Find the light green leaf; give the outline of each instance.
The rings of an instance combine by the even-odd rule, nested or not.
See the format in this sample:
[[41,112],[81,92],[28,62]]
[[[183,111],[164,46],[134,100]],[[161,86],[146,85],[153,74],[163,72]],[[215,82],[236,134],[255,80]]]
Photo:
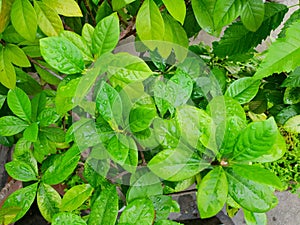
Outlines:
[[286,121],[286,123],[284,125],[284,129],[289,132],[294,133],[300,133],[300,115],[299,115],[292,117]]
[[14,90],[10,90],[8,93],[7,98],[8,107],[9,106],[12,112],[20,118],[26,121],[30,122],[31,118],[31,103],[28,96],[26,94],[23,90],[19,88],[15,88]]
[[286,33],[286,31],[292,24],[300,19],[300,10],[298,9],[294,11],[285,22],[283,27],[278,35],[279,38],[285,37]]
[[66,152],[57,157],[53,163],[45,172],[42,178],[42,181],[46,184],[52,185],[60,183],[70,176],[73,172],[77,166],[77,164],[80,158],[80,153],[77,147],[73,146]]
[[63,225],[67,224],[78,225],[86,225],[86,222],[79,216],[72,213],[68,213],[63,212],[56,214],[55,214],[52,219],[52,225]]
[[275,40],[269,48],[264,59],[257,70],[253,77],[256,79],[261,79],[265,77],[269,76],[275,73],[288,72],[292,71],[299,65],[300,47],[300,39],[299,35],[300,29],[300,21],[297,21],[289,27],[286,31],[286,36],[283,38],[279,38]]
[[11,222],[15,222],[24,216],[29,209],[33,202],[35,198],[37,189],[38,183],[35,183],[28,186],[15,191],[6,199],[1,209],[2,210],[8,208],[15,207],[19,207],[22,209],[21,210]]
[[46,108],[47,98],[46,94],[45,92],[41,92],[33,97],[31,101],[32,107],[32,120],[35,121],[36,121],[37,116]]
[[152,225],[154,220],[155,213],[153,204],[150,200],[143,198],[145,199],[137,199],[133,201],[128,205],[127,206],[121,215],[119,223],[128,223],[132,225],[137,225],[141,224],[146,225]]
[[235,81],[230,85],[226,91],[225,96],[227,96],[231,97],[236,100],[241,104],[244,104],[250,102],[256,95],[259,89],[260,84],[260,80],[256,80],[251,77],[243,77],[245,78],[241,78]]
[[82,13],[80,8],[77,2],[73,0],[64,0],[63,2],[59,0],[43,0],[43,2],[51,8],[55,10],[58,14],[69,17],[82,17]]
[[227,181],[228,179],[229,194],[240,206],[250,211],[260,213],[268,211],[273,208],[278,202],[277,198],[273,195],[273,189],[265,185],[257,183],[234,173],[232,169],[228,168],[226,171]]
[[179,223],[169,220],[161,220],[157,222],[153,225],[181,225],[181,223]]
[[60,208],[61,211],[73,211],[75,210],[83,204],[91,195],[93,191],[93,188],[88,184],[83,184],[81,185],[77,185],[68,190],[63,197]]
[[264,6],[264,1],[262,0],[250,0],[246,1],[241,14],[241,20],[246,28],[253,32],[257,31],[257,30],[260,26],[262,23],[264,19],[264,11],[265,13]]
[[115,55],[113,61],[109,64],[108,69],[109,74],[114,78],[128,84],[128,83],[142,81],[149,77],[153,72],[151,70],[148,66],[143,60],[136,56],[134,56],[128,53],[122,52]]
[[186,12],[186,8],[185,1],[183,0],[163,0],[163,2],[166,7],[168,11],[172,16],[172,17],[178,21],[183,25],[185,18]]
[[34,1],[34,6],[37,16],[38,21],[38,25],[42,31],[42,32],[48,36],[58,36],[59,33],[64,30],[63,26],[62,21],[56,11],[54,10],[43,2],[39,1]]
[[49,37],[47,38],[40,39],[40,43],[41,53],[46,62],[51,66],[61,72],[66,74],[70,74],[81,73],[85,67],[83,57],[80,51],[74,44],[62,37]]
[[1,0],[0,3],[0,33],[4,33],[3,32],[6,28],[10,21],[10,14],[13,1],[14,0]]
[[4,49],[1,44],[0,49],[0,82],[6,87],[12,89],[14,89],[16,85],[16,73],[14,68],[10,61],[10,60],[5,57],[4,56]]
[[148,164],[148,166],[153,173],[162,178],[166,180],[173,181],[179,181],[190,178],[206,168],[211,164],[201,159],[198,154],[193,151],[182,144],[175,149],[164,150],[160,152],[152,158]]
[[[0,223],[4,225],[6,225],[11,224],[14,219],[16,216],[22,209],[21,207],[8,207],[4,209],[2,207],[0,210]],[[1,0],[0,3],[1,5]]]
[[21,36],[27,40],[32,42],[36,39],[37,23],[37,16],[35,11],[32,5],[29,0],[15,0],[12,6],[11,13],[11,21],[13,25],[16,30]]
[[39,129],[38,131],[38,125],[37,123],[33,123],[29,125],[25,130],[23,134],[23,137],[27,140],[33,142],[37,141]]
[[4,57],[7,57],[11,62],[12,63],[20,67],[30,67],[31,65],[25,54],[21,48],[20,48],[16,45],[11,44],[7,44],[4,49]]
[[83,57],[84,61],[93,61],[93,58],[92,53],[85,40],[79,35],[74,32],[68,31],[62,31],[60,34],[60,36],[65,38],[76,46],[80,51]]
[[233,172],[238,175],[253,181],[258,182],[258,183],[272,186],[278,189],[279,190],[283,190],[283,185],[279,178],[273,173],[268,170],[262,168],[258,166],[245,165],[241,164],[235,164],[233,165],[232,166]]
[[143,41],[146,46],[150,48],[150,50],[154,50],[157,45],[156,41],[163,40],[164,34],[165,33],[164,22],[158,7],[154,1],[152,0],[145,0],[141,7],[140,7],[136,20],[136,27],[137,33],[141,41]]
[[119,19],[116,13],[114,13],[109,16],[106,17],[99,22],[95,28],[93,35],[92,42],[92,50],[95,55],[96,58],[105,53],[110,52],[115,48],[119,40],[120,31],[119,24]]
[[12,116],[5,116],[0,118],[0,136],[11,136],[19,133],[25,129],[27,126],[28,128],[28,123],[16,117]]
[[149,127],[153,120],[156,116],[156,110],[155,106],[151,105],[145,105],[137,107],[136,107],[131,110],[129,117],[130,128],[132,132],[138,132],[146,129]]
[[265,213],[257,213],[253,212],[243,209],[245,222],[248,224],[246,225],[267,225],[267,217]]
[[124,7],[128,4],[132,3],[133,2],[137,0],[112,0],[112,6],[114,11],[116,11]]
[[203,178],[198,188],[197,197],[198,208],[200,212],[201,218],[208,218],[213,216],[217,214],[223,207],[227,199],[228,189],[228,185],[226,175],[222,167],[219,166],[212,170],[207,174]]
[[88,221],[88,225],[113,225],[116,223],[118,212],[118,195],[115,186],[110,186],[101,191],[100,195],[96,198],[93,204],[92,203],[91,212]]
[[54,188],[49,185],[41,183],[38,189],[37,196],[37,201],[38,207],[43,217],[49,222],[51,222],[54,215],[58,213],[59,212],[59,208],[61,204],[61,198],[59,194]]
[[40,129],[41,133],[42,131],[50,142],[51,141],[57,143],[63,143],[65,140],[65,133],[61,128],[57,127],[44,127]]
[[60,117],[59,116],[56,112],[55,108],[44,108],[38,115],[37,120],[39,123],[40,127],[45,127],[55,123]]
[[162,195],[163,191],[160,179],[155,175],[147,168],[141,168],[136,171],[136,173],[131,176],[130,181],[130,187],[127,193],[126,198],[129,203],[135,199],[142,198],[144,198],[157,195]]
[[33,143],[34,147],[33,150],[33,154],[37,161],[41,163],[44,159],[44,157],[50,154],[54,154],[58,152],[57,151],[55,143],[54,143],[48,139],[45,133],[41,132],[39,132],[38,139],[37,141]]
[[250,123],[244,131],[242,131],[235,146],[234,151],[232,158],[235,161],[255,161],[259,157],[265,154],[269,154],[272,149],[272,146],[276,143],[277,137],[278,132],[276,123],[273,117],[265,121],[254,122]]
[[93,26],[87,23],[85,23],[82,29],[82,37],[85,41],[88,46],[89,46],[91,52],[92,48],[92,39],[94,31],[95,30]]
[[10,162],[5,164],[5,168],[9,175],[13,178],[17,180],[28,182],[26,181],[32,181],[37,180],[37,175],[33,168],[28,164],[22,161],[16,160],[14,160]]
[[177,201],[173,200],[172,197],[172,196],[159,195],[154,195],[156,196],[151,196],[149,197],[152,202],[153,203],[156,215],[155,216],[155,221],[165,220],[168,219],[169,215],[174,212],[179,213],[180,211],[180,207]]

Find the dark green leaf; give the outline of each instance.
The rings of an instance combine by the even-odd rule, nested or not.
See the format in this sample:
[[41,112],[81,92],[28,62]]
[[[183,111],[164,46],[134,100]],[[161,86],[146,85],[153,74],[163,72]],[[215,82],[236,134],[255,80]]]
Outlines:
[[240,176],[234,173],[232,169],[226,169],[227,180],[228,178],[229,195],[241,206],[247,210],[260,213],[268,211],[273,208],[277,204],[278,200],[273,194],[273,189],[265,185],[263,185]]
[[41,132],[43,132],[48,139],[53,142],[58,143],[63,143],[65,140],[65,133],[61,128],[55,127],[43,127],[42,129],[41,127]]
[[226,201],[228,192],[228,185],[226,175],[222,167],[217,167],[211,171],[202,179],[200,184],[198,188],[197,198],[198,208],[200,212],[201,218],[208,218],[213,216],[217,214],[223,207]]
[[189,38],[193,37],[193,36],[197,35],[197,34],[201,29],[197,22],[191,5],[190,5],[187,7],[185,20],[183,26],[183,27],[185,30],[188,37]]
[[59,194],[54,188],[49,185],[41,183],[38,189],[37,196],[37,201],[38,207],[42,215],[47,221],[51,222],[54,215],[59,212],[59,208],[61,203],[61,198]]
[[22,209],[21,210],[11,222],[14,222],[18,220],[24,216],[29,209],[33,202],[35,198],[37,190],[38,183],[34,183],[36,184],[33,184],[15,191],[6,199],[1,209],[1,210],[12,207],[19,207]]
[[29,99],[29,98],[24,91],[19,88],[15,88],[14,90],[10,90],[8,93],[7,98],[7,102],[12,112],[20,118],[26,121],[30,122],[31,118],[31,103]]
[[265,154],[269,154],[272,149],[272,147],[276,142],[278,132],[276,123],[274,118],[270,118],[266,121],[254,122],[250,123],[244,131],[240,135],[234,149],[234,153],[232,158],[236,161],[255,161],[255,159]]
[[284,96],[283,100],[285,104],[296,104],[300,102],[300,87],[295,87],[289,88],[290,87],[286,88],[285,93],[284,91]]
[[180,212],[180,207],[178,203],[174,200],[173,200],[171,196],[157,195],[153,196],[150,196],[150,199],[153,203],[156,215],[155,216],[155,221],[158,221],[167,219],[172,212]]
[[89,158],[86,162],[84,168],[84,177],[94,188],[98,187],[104,183],[107,172],[108,173],[110,166],[110,160],[106,159],[101,159],[103,160],[93,158]]
[[61,213],[55,214],[52,219],[52,225],[63,225],[67,224],[78,225],[86,225],[86,222],[79,216],[71,213],[67,213],[63,212]]
[[268,170],[262,168],[258,166],[245,165],[241,164],[234,164],[236,165],[232,165],[233,172],[238,175],[250,180],[263,184],[272,186],[278,189],[279,190],[283,190],[283,185],[278,177],[274,174]]
[[28,123],[16,117],[12,116],[5,116],[0,118],[0,135],[3,136],[11,136],[21,132],[22,131],[27,127],[28,127]]
[[84,184],[80,185],[77,185],[68,190],[63,197],[60,207],[60,210],[63,211],[73,211],[75,210],[83,204],[91,195],[93,191],[93,188],[88,184]]
[[113,225],[116,223],[118,212],[118,195],[115,186],[111,186],[101,191],[100,195],[98,196],[92,205],[91,210],[90,217],[89,215],[88,225]]
[[277,123],[281,125],[283,125],[286,121],[292,117],[297,115],[300,114],[300,107],[295,105],[291,105],[291,106],[286,107],[281,110],[276,116],[275,118]]
[[92,50],[95,55],[96,58],[105,53],[110,52],[115,48],[119,40],[120,31],[119,24],[119,19],[116,13],[106,17],[99,22],[95,28],[95,30],[93,34],[92,43]]
[[254,32],[260,27],[264,19],[264,12],[265,14],[264,5],[264,1],[262,0],[248,0],[250,1],[246,1],[241,14],[241,20],[246,28],[251,31]]
[[282,87],[290,87],[288,88],[296,87],[300,87],[300,67],[297,67],[292,73],[288,75],[288,76],[284,81],[281,86]]
[[113,11],[110,5],[107,1],[108,0],[104,0],[98,9],[96,14],[96,18],[95,18],[97,23],[99,23],[99,21],[113,13]]
[[228,88],[225,94],[227,96],[231,97],[236,100],[241,104],[243,104],[247,103],[253,99],[259,90],[260,82],[259,80],[255,80],[251,77],[244,77],[246,78],[241,78],[233,82]]
[[15,179],[17,180],[24,181],[32,181],[37,180],[37,175],[33,168],[28,164],[22,161],[16,160],[14,160],[10,162],[6,164],[5,163],[5,168],[10,176]]
[[37,141],[38,135],[39,130],[38,130],[39,128],[37,123],[33,123],[29,125],[25,130],[23,134],[24,138],[28,140],[29,141],[33,142]]
[[151,201],[147,199],[137,199],[133,201],[125,208],[125,209],[121,215],[119,223],[128,223],[132,225],[141,225],[139,224],[148,225],[152,225],[153,223],[155,214],[154,207]]
[[36,38],[37,24],[37,16],[35,11],[32,5],[29,0],[15,0],[12,6],[11,15],[11,21],[14,27],[19,34],[25,39],[33,42]]
[[36,121],[37,116],[46,108],[46,104],[47,100],[45,92],[41,92],[33,97],[31,101],[32,109],[32,120],[35,121]]
[[17,75],[17,81],[16,85],[26,93],[27,95],[32,96],[37,94],[41,92],[42,90],[41,85],[29,74],[23,71],[22,69],[15,67],[16,77]]
[[209,163],[203,160],[192,150],[187,148],[186,146],[181,145],[174,149],[164,150],[160,152],[152,158],[148,164],[148,166],[153,173],[162,178],[166,180],[173,181],[178,181],[186,179],[191,177],[195,175],[209,166]]
[[82,54],[80,51],[73,43],[62,37],[49,37],[47,38],[40,39],[40,45],[41,53],[46,62],[51,66],[61,72],[67,74],[72,74],[81,73],[85,68]]
[[216,44],[214,44],[214,52],[217,56],[222,57],[240,54],[248,52],[252,48],[256,46],[261,43],[261,41],[265,39],[269,36],[270,32],[280,25],[284,16],[287,11],[287,7],[285,5],[274,3],[265,3],[265,13],[264,20],[262,24],[256,32],[252,32],[245,27],[241,22],[236,22],[231,25],[226,29],[224,34],[220,41]]
[[[58,71],[53,68],[46,63],[42,61],[38,60],[39,65],[34,64],[34,66],[39,75],[42,79],[44,81],[48,83],[53,85],[57,85],[59,84],[61,80],[56,76],[52,75],[54,74],[49,72],[50,71],[55,73],[58,74]],[[47,71],[48,69],[49,71]]]
[[45,172],[42,178],[43,182],[47,184],[52,185],[60,183],[65,180],[68,176],[72,174],[75,169],[80,158],[80,153],[77,147],[73,146],[66,152],[58,157],[53,163]]

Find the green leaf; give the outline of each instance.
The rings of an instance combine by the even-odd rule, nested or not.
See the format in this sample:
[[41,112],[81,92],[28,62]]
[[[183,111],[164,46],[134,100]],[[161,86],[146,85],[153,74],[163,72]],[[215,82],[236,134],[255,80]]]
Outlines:
[[25,129],[27,126],[28,128],[28,123],[16,117],[12,116],[5,116],[0,118],[0,136],[11,136],[19,133]]
[[267,217],[265,213],[257,213],[253,212],[243,209],[245,222],[248,224],[246,225],[267,225]]
[[62,213],[55,214],[52,219],[52,225],[63,225],[67,224],[78,225],[86,225],[86,222],[79,216],[72,213],[64,212],[60,212]]
[[82,13],[80,8],[77,2],[73,0],[64,0],[64,2],[63,2],[59,0],[43,0],[43,2],[51,8],[55,10],[58,14],[68,17],[82,17]]
[[31,101],[32,107],[32,120],[35,121],[36,121],[37,116],[46,108],[47,98],[45,92],[41,92],[33,97]]
[[264,1],[262,0],[248,0],[250,1],[246,1],[243,9],[241,15],[241,20],[246,28],[251,31],[254,32],[260,27],[264,19],[264,11],[265,13],[264,6]]
[[63,143],[65,140],[65,133],[61,128],[55,127],[43,127],[42,129],[41,127],[41,132],[43,132],[50,141],[57,143]]
[[157,48],[158,43],[155,43],[155,41],[163,40],[162,39],[165,33],[164,22],[158,7],[153,0],[145,0],[138,12],[136,20],[136,27],[137,33],[140,39],[146,46],[150,48],[150,50],[154,50],[156,46]]
[[86,162],[84,168],[84,177],[94,188],[98,187],[104,183],[107,172],[108,173],[110,166],[110,160],[108,159],[104,159],[102,160],[93,158],[89,158]]
[[9,59],[8,60],[5,56],[4,58],[4,49],[1,44],[0,49],[0,82],[6,87],[12,89],[14,89],[16,85],[16,75],[15,70]]
[[[77,77],[73,79],[72,78],[74,77],[66,77],[59,85],[57,89],[57,91],[55,101],[57,113],[60,115],[64,115],[66,113],[78,104],[75,97],[77,92],[79,91],[78,89],[78,85],[81,80],[81,77]],[[83,88],[79,90],[83,91]]]
[[61,198],[59,194],[54,188],[49,185],[41,183],[38,189],[37,196],[37,201],[38,207],[43,217],[49,222],[51,222],[54,215],[58,213],[59,212],[59,208],[61,204]]
[[113,61],[109,64],[108,69],[109,74],[114,78],[123,82],[127,84],[132,82],[136,82],[145,80],[147,78],[153,73],[146,63],[143,60],[136,56],[134,56],[128,53],[127,53],[122,52],[115,55]]
[[175,221],[165,220],[161,220],[157,222],[153,225],[179,225],[182,223],[173,222]]
[[278,201],[276,197],[275,197],[273,193],[273,189],[265,185],[255,182],[243,177],[238,175],[230,168],[226,170],[227,181],[228,179],[229,194],[240,206],[250,211],[260,213],[268,211],[273,208],[274,208]]
[[178,21],[183,25],[185,19],[186,13],[186,6],[184,0],[163,0],[163,2],[166,7],[168,11],[172,16],[172,17]]
[[126,198],[129,203],[135,199],[148,197],[158,195],[162,195],[163,191],[160,179],[155,175],[147,168],[141,168],[136,171],[136,173],[131,176],[130,181],[130,187],[127,193]]
[[288,10],[286,6],[281,4],[273,3],[265,3],[265,14],[264,19],[262,24],[256,32],[252,32],[245,27],[241,22],[236,22],[231,25],[226,29],[224,34],[219,42],[215,42],[213,45],[213,51],[218,57],[223,57],[241,54],[248,52],[251,49],[259,44],[270,35],[271,30],[273,30],[279,26],[285,14]]
[[109,16],[106,17],[99,22],[95,28],[93,35],[92,42],[92,50],[95,55],[96,58],[105,53],[110,52],[115,48],[119,40],[120,31],[119,24],[119,19],[116,13],[114,13]]
[[7,98],[8,107],[9,106],[12,112],[20,118],[26,121],[30,122],[31,118],[31,103],[28,96],[26,94],[23,90],[19,88],[15,88],[14,90],[10,90],[8,93]]
[[93,224],[102,225],[113,225],[116,223],[118,212],[118,195],[115,186],[111,186],[101,191],[100,195],[96,198],[93,204],[92,203],[91,212],[88,221],[88,225],[95,225]]
[[107,1],[108,0],[104,0],[98,9],[96,14],[96,18],[95,18],[97,23],[99,23],[99,21],[113,13],[113,10],[111,6]]
[[60,118],[58,114],[56,112],[55,108],[44,108],[38,115],[37,120],[39,123],[40,127],[45,127],[55,123]]
[[63,154],[58,157],[53,163],[45,172],[42,178],[42,181],[46,184],[52,185],[60,183],[70,176],[73,172],[77,166],[77,164],[80,158],[80,153],[78,149],[78,148],[73,146]]
[[244,131],[240,135],[234,149],[234,153],[232,159],[235,161],[255,161],[255,159],[265,154],[269,154],[272,149],[272,147],[276,142],[278,132],[276,123],[274,118],[270,118],[266,121],[254,122],[250,123]]
[[32,5],[29,0],[15,0],[12,6],[11,13],[11,21],[13,25],[16,30],[21,36],[27,40],[32,42],[36,39],[37,23],[37,16],[35,11]]
[[85,69],[83,57],[80,51],[74,44],[62,37],[49,37],[47,38],[40,39],[40,43],[41,53],[46,62],[51,66],[61,72],[67,74],[71,74],[80,73]]
[[93,58],[92,53],[89,47],[84,39],[79,35],[74,32],[68,31],[62,31],[60,34],[60,36],[65,38],[76,46],[80,51],[83,57],[84,61],[93,61]]
[[225,96],[227,96],[231,97],[236,100],[241,104],[244,104],[250,102],[256,95],[259,89],[260,83],[260,81],[259,80],[255,80],[251,77],[243,77],[245,78],[241,78],[233,82],[228,88],[225,94]]
[[7,44],[4,49],[4,57],[7,57],[11,62],[12,63],[20,67],[30,67],[31,65],[28,59],[23,50],[16,45],[12,44]]
[[129,117],[130,128],[132,132],[138,132],[146,129],[149,127],[153,120],[156,116],[156,110],[155,106],[151,105],[144,105],[142,106],[136,107],[131,110]]
[[300,87],[294,87],[292,88],[286,88],[285,93],[284,91],[284,96],[283,100],[285,104],[296,104],[300,102],[300,95],[299,90],[300,92]]
[[17,87],[18,87],[24,91],[27,95],[32,96],[37,94],[41,92],[42,90],[41,86],[36,79],[33,78],[32,75],[29,74],[25,72],[21,69],[17,67],[14,67],[15,70],[17,78]]
[[0,109],[1,109],[6,99],[6,96],[4,95],[0,95]]
[[128,4],[132,3],[133,2],[137,0],[112,0],[112,6],[114,11],[116,11],[124,7]]
[[298,9],[299,10],[295,10],[285,22],[283,27],[278,35],[279,38],[281,38],[285,37],[286,33],[286,31],[292,24],[300,19],[300,10]]
[[34,183],[34,184],[28,186],[15,191],[6,199],[1,209],[1,210],[13,207],[19,207],[22,209],[21,210],[11,222],[15,222],[24,216],[29,209],[33,202],[35,198],[37,190],[38,183]]
[[278,177],[273,173],[268,170],[262,168],[258,166],[245,165],[241,164],[233,164],[232,167],[234,173],[247,179],[263,184],[275,187],[279,190],[283,190],[283,185]]
[[188,5],[186,11],[186,15],[185,20],[183,26],[183,27],[185,30],[188,37],[189,38],[190,38],[198,34],[201,29],[201,28],[197,22],[192,8],[192,5]]
[[153,204],[150,200],[143,198],[145,199],[137,199],[133,201],[129,204],[127,206],[121,215],[119,223],[128,223],[132,225],[136,225],[140,224],[147,225],[152,225],[154,220],[155,213]]
[[292,73],[288,75],[288,76],[281,85],[281,87],[287,87],[291,88],[296,87],[300,87],[300,67],[297,67]]
[[300,133],[300,115],[295,115],[297,116],[294,116],[287,120],[284,125],[284,129],[289,132],[294,133]]
[[2,32],[5,31],[5,30],[10,21],[10,14],[13,1],[14,0],[7,0],[3,1],[1,0],[0,3],[0,33],[4,33]]
[[299,37],[300,25],[300,21],[296,22],[287,29],[285,37],[276,39],[269,48],[264,59],[257,70],[253,77],[256,79],[261,79],[271,75],[275,73],[288,72],[292,71],[299,65],[300,45]]
[[77,185],[68,190],[63,197],[60,208],[61,211],[73,211],[80,207],[91,195],[93,191],[93,188],[88,184],[84,184],[80,185]]
[[219,166],[212,170],[207,174],[203,178],[198,188],[197,197],[198,208],[200,212],[201,218],[208,218],[213,216],[217,214],[223,207],[227,199],[228,189],[228,185],[226,175],[222,167]]
[[183,145],[179,145],[176,149],[172,149],[164,150],[160,152],[152,158],[148,164],[148,166],[153,173],[162,178],[166,180],[173,181],[180,181],[191,177],[195,175],[209,166],[209,163],[200,158],[199,155],[192,150]]
[[5,168],[9,175],[13,178],[17,180],[28,182],[26,181],[32,181],[37,180],[37,175],[33,168],[28,164],[22,161],[16,160],[14,160],[10,162],[5,164]]
[[169,217],[170,213],[175,212],[179,213],[180,211],[180,207],[177,201],[173,200],[171,196],[160,195],[156,195],[154,196],[150,196],[150,200],[151,200],[154,206],[155,212],[155,221],[158,221],[167,219]]
[[122,165],[126,164],[126,160],[130,149],[135,150],[137,151],[137,147],[135,142],[131,137],[123,135],[124,134],[120,134],[117,136],[113,136],[110,140],[107,147],[107,150],[112,159],[116,162],[122,166]]
[[95,30],[93,26],[87,23],[85,23],[82,29],[82,37],[85,41],[85,42],[88,46],[90,48],[90,52],[92,48],[92,39],[94,31]]
[[34,147],[33,150],[33,154],[37,161],[41,163],[44,159],[45,156],[56,153],[56,147],[55,143],[51,142],[43,132],[39,132],[38,139],[37,141],[33,143]]
[[121,99],[118,92],[112,87],[108,84],[106,82],[102,81],[100,85],[100,87],[96,97],[96,107],[99,113],[107,122],[118,123],[118,124],[122,122],[122,104]]
[[59,16],[55,10],[47,5],[43,2],[39,1],[34,1],[34,6],[37,16],[38,21],[38,25],[43,33],[47,35],[48,36],[58,36],[60,32],[64,30],[63,24]]
[[24,138],[29,141],[33,142],[37,141],[38,135],[39,130],[38,125],[37,123],[33,123],[29,125],[25,130],[23,134]]
[[[2,207],[0,210],[0,223],[6,225],[11,224],[14,219],[18,213],[23,209],[19,207],[8,207],[4,209]],[[0,3],[1,5],[1,0]]]

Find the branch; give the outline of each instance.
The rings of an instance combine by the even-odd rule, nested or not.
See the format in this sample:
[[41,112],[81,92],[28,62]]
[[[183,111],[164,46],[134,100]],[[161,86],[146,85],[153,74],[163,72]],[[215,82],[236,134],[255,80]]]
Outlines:
[[119,41],[124,39],[136,33],[136,29],[133,29],[133,28],[135,25],[135,17],[133,17],[131,21],[129,23],[125,30],[122,31],[120,35]]

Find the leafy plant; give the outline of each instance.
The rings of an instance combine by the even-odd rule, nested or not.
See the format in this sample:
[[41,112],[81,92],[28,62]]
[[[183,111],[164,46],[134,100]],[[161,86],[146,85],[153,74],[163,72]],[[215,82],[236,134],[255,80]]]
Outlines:
[[[23,182],[23,187],[7,197],[0,211],[1,224],[9,224],[22,218],[35,200],[44,219],[53,224],[119,224],[166,225],[179,223],[167,220],[171,212],[178,212],[180,206],[168,194],[182,191],[196,183],[198,208],[202,218],[213,217],[226,205],[229,216],[239,208],[243,209],[247,224],[267,224],[265,212],[275,207],[278,202],[273,191],[286,189],[285,182],[293,181],[293,188],[298,187],[297,154],[288,137],[292,136],[295,144],[299,131],[299,63],[298,56],[299,10],[287,21],[277,40],[272,44],[267,52],[257,53],[255,49],[282,21],[288,7],[274,2],[231,0],[195,0],[189,1],[149,0],[75,1],[1,0],[0,5],[0,129],[0,143],[9,146],[15,145],[12,160],[5,165],[6,170],[12,178]],[[201,29],[211,35],[218,36],[225,26],[224,35],[211,48],[202,44],[189,46],[189,38],[198,34]],[[118,43],[132,35],[136,36],[131,54],[120,51]],[[276,169],[287,157],[291,169],[287,178]]]

